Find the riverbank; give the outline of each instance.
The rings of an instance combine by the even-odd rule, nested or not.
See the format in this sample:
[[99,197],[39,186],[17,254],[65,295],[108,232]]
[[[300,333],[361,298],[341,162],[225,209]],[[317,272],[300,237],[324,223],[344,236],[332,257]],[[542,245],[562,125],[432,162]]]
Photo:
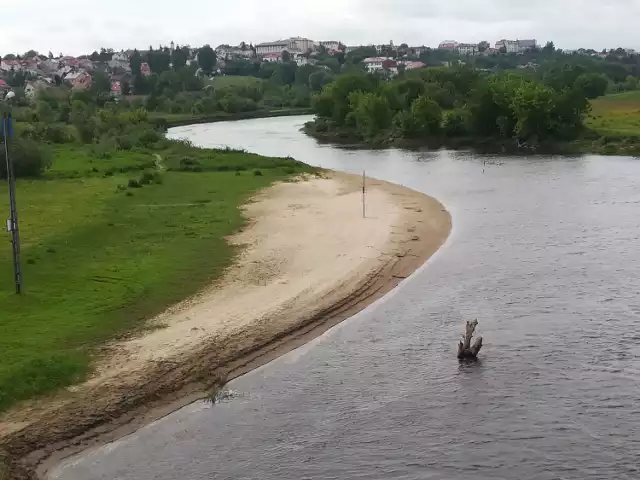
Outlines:
[[112,345],[105,349],[92,378],[80,385],[69,389],[46,402],[32,405],[5,415],[0,426],[0,445],[14,458],[13,475],[26,475],[44,459],[58,452],[51,460],[71,454],[90,445],[113,439],[198,398],[214,386],[248,371],[304,343],[378,299],[426,261],[445,241],[451,228],[450,217],[441,204],[427,196],[386,182],[370,181],[367,190],[367,218],[362,218],[361,177],[332,173],[326,178],[307,178],[303,181],[278,183],[246,205],[249,227],[229,240],[234,246],[246,245],[238,262],[214,285],[200,294],[169,309],[150,323],[154,330]]
[[437,137],[422,139],[391,138],[381,137],[366,140],[359,136],[353,131],[348,129],[337,131],[318,131],[313,122],[308,122],[302,129],[305,134],[324,144],[330,144],[367,149],[399,148],[404,149],[418,149],[425,148],[433,150],[444,148],[452,150],[470,150],[482,154],[500,154],[523,155],[537,154],[560,155],[572,155],[591,154],[640,156],[640,130],[638,135],[601,135],[597,131],[588,129],[576,140],[563,142],[553,141],[535,144],[521,143],[513,139],[483,137],[479,138],[469,137]]
[[218,112],[211,114],[204,114],[200,115],[192,114],[165,114],[151,113],[148,118],[152,124],[160,126],[166,129],[174,127],[207,123],[214,123],[218,122],[278,117],[313,114],[312,108],[285,108],[281,109],[258,110],[254,111],[232,113]]

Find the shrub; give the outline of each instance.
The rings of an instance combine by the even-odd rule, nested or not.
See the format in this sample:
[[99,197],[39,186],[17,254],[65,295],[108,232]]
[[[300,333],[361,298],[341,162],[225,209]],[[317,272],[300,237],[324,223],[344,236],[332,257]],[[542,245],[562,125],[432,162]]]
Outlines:
[[138,181],[140,185],[146,185],[152,183],[154,179],[154,176],[152,172],[146,171],[145,170]]
[[[14,137],[9,143],[9,154],[13,164],[15,177],[33,177],[41,175],[47,169],[51,166],[51,159],[50,152],[33,140]],[[6,160],[4,148],[0,148],[0,178],[6,178],[7,174],[6,169]]]
[[128,182],[128,187],[131,188],[141,188],[142,186],[137,179],[130,179]]
[[258,170],[254,170],[254,175],[257,176],[262,176],[263,174],[261,170],[257,169]]

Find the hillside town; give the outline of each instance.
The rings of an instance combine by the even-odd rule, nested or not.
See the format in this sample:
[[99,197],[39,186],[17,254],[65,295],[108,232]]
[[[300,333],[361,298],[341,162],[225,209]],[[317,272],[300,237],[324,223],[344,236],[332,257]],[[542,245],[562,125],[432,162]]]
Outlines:
[[[242,43],[235,46],[222,44],[215,48],[215,69],[205,73],[201,68],[194,69],[194,75],[223,75],[226,63],[236,61],[245,61],[257,63],[274,63],[293,62],[298,66],[315,65],[320,57],[347,55],[357,51],[376,53],[362,59],[361,64],[369,73],[384,72],[394,77],[400,70],[418,69],[427,66],[420,59],[422,55],[432,51],[445,52],[459,57],[464,64],[464,58],[506,55],[520,55],[542,48],[535,39],[510,40],[502,39],[495,42],[493,46],[488,42],[468,43],[446,40],[435,47],[398,45],[391,41],[387,44],[348,46],[337,40],[317,41],[302,37],[292,37],[287,39],[253,44]],[[99,52],[77,57],[60,54],[56,57],[50,52],[46,56],[32,50],[23,55],[6,54],[0,64],[0,92],[16,87],[23,87],[27,97],[32,97],[39,86],[65,84],[73,90],[84,90],[90,88],[95,73],[99,71],[107,75],[111,83],[111,93],[115,98],[134,92],[131,59],[135,52],[142,58],[139,68],[141,76],[148,77],[155,73],[149,63],[144,60],[149,51],[125,50],[116,52],[111,49],[103,49]],[[186,52],[186,66],[197,65],[199,49],[188,46],[178,47],[173,41],[167,46],[159,49],[172,55],[177,48]],[[595,56],[605,58],[615,51],[580,49],[562,52],[566,54]],[[628,55],[636,55],[633,49],[616,49]],[[521,65],[524,69],[536,65]],[[446,66],[449,61],[441,61]]]

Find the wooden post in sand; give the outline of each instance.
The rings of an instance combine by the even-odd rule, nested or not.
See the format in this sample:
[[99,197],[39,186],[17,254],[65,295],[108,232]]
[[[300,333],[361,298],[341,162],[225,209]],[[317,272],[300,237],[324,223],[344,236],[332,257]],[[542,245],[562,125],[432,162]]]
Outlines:
[[363,218],[366,218],[366,198],[365,200],[366,194],[366,185],[365,174],[365,170],[363,170],[362,183],[362,208]]

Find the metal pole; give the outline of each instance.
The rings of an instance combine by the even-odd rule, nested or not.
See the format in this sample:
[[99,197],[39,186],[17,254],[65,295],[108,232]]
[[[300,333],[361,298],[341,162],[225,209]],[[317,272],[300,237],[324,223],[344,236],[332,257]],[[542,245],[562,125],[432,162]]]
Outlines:
[[366,202],[365,198],[366,194],[366,189],[365,170],[363,170],[362,183],[362,210],[363,218],[366,218]]
[[14,275],[16,294],[23,294],[22,274],[20,260],[20,248],[19,231],[15,189],[15,178],[13,168],[13,163],[10,159],[8,141],[10,129],[9,119],[3,115],[3,128],[7,178],[9,187],[10,217],[9,226],[11,231],[13,252]]

